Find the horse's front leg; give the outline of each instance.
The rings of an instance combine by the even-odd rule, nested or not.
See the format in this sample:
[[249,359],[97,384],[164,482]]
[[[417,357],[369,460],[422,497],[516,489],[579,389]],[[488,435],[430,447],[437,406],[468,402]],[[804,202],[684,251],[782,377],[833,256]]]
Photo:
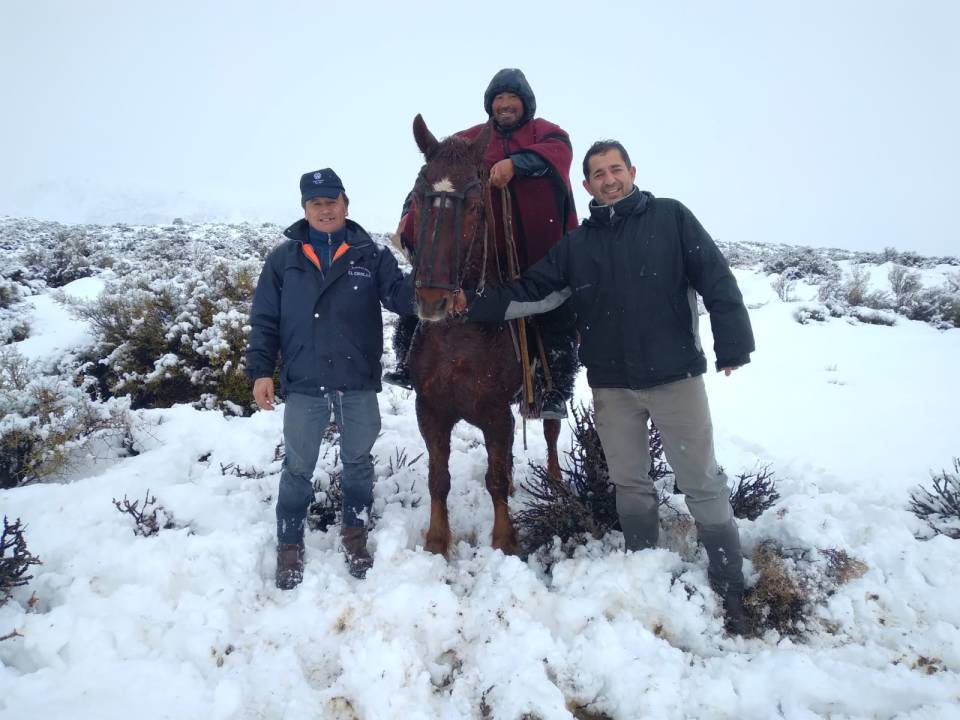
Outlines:
[[508,501],[512,480],[512,464],[513,418],[508,404],[498,413],[493,421],[483,429],[488,459],[486,478],[486,486],[493,502],[494,514],[494,522],[492,534],[492,548],[501,550],[507,554],[518,554],[518,544],[516,534],[509,514]]
[[547,448],[547,471],[550,476],[557,480],[561,480],[561,473],[559,464],[557,447],[561,424],[560,420],[553,419],[543,420],[543,430]]
[[440,417],[418,402],[417,407],[418,423],[428,451],[429,461],[428,482],[431,501],[430,523],[426,536],[426,550],[446,556],[450,542],[450,531],[447,507],[447,499],[450,488],[451,477],[449,472],[450,438],[454,422]]

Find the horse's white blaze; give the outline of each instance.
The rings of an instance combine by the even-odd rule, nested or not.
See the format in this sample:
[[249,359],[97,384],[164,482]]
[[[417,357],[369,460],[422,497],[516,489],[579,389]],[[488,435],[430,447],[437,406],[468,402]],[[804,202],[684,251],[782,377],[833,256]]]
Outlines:
[[[445,177],[433,184],[433,188],[434,192],[454,192],[455,189],[452,183],[448,177]],[[452,206],[452,202],[449,198],[445,198],[444,207],[448,208]],[[436,197],[433,201],[433,207],[440,207],[440,198]]]

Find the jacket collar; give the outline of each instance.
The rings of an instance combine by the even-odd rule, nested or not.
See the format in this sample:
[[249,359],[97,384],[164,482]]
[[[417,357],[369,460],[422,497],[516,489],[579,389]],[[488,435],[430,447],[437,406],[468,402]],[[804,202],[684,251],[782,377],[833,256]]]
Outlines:
[[601,205],[592,200],[589,204],[590,217],[585,222],[600,225],[610,225],[618,218],[634,214],[642,214],[646,209],[653,195],[646,191],[640,191],[636,186],[630,194],[614,203],[607,205]]
[[[345,239],[352,249],[361,248],[374,243],[368,233],[358,224],[351,220],[347,219],[345,229],[346,230]],[[297,221],[288,227],[284,232],[284,236],[301,244],[309,242],[309,226],[305,218]]]

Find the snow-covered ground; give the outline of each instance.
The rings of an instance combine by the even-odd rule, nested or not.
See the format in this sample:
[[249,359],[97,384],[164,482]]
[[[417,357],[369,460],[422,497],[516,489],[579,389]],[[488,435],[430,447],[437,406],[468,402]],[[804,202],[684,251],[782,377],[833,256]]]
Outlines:
[[[716,598],[708,588],[704,556],[668,533],[664,548],[625,556],[617,533],[588,544],[547,572],[533,559],[527,562],[489,550],[492,508],[482,480],[485,458],[480,432],[461,423],[454,431],[450,504],[454,546],[448,561],[421,549],[429,515],[425,458],[397,469],[398,452],[412,458],[423,451],[411,393],[389,389],[380,395],[384,431],[377,443],[375,566],[363,582],[350,577],[337,549],[336,530],[308,533],[305,580],[287,593],[274,588],[274,504],[279,468],[273,453],[281,437],[282,409],[241,419],[185,406],[137,412],[134,433],[142,454],[108,462],[91,462],[68,480],[0,491],[0,514],[25,522],[30,550],[43,560],[30,584],[0,609],[0,637],[15,629],[21,636],[0,642],[0,718],[137,719],[141,718],[618,718],[960,718],[960,542],[941,536],[919,541],[924,525],[907,510],[908,493],[959,455],[960,333],[902,319],[893,327],[853,324],[842,318],[802,325],[792,319],[798,304],[781,302],[761,273],[737,270],[758,338],[753,362],[730,377],[707,376],[721,462],[731,474],[769,462],[779,481],[780,500],[775,509],[741,525],[746,555],[767,538],[791,548],[841,548],[867,564],[866,574],[837,588],[801,639],[725,637]],[[20,344],[21,352],[42,360],[84,341],[88,332],[49,294],[32,295],[32,336]],[[112,498],[141,499],[149,489],[179,526],[150,538],[134,537],[132,520],[114,509]],[[539,427],[531,425],[525,451],[518,432],[515,447],[518,486],[545,454]],[[102,288],[95,279],[68,285],[65,293],[89,298]],[[266,471],[259,479],[220,470],[229,466]],[[333,452],[320,459],[318,477],[334,468]],[[581,376],[577,397],[588,404],[590,392]],[[800,285],[796,296],[811,299],[816,291]],[[512,507],[522,508],[525,493],[517,492]],[[748,583],[757,578],[748,561]],[[709,350],[709,322],[702,329]]]

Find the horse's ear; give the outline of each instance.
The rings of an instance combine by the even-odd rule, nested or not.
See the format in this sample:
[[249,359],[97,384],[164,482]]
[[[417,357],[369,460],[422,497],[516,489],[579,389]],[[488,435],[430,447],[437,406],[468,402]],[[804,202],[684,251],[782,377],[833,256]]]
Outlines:
[[470,150],[478,162],[482,162],[488,145],[490,141],[492,133],[492,120],[490,120],[476,137],[470,144]]
[[418,113],[414,119],[413,124],[413,133],[417,145],[426,158],[430,156],[438,145],[438,142],[434,135],[428,129],[422,115]]

